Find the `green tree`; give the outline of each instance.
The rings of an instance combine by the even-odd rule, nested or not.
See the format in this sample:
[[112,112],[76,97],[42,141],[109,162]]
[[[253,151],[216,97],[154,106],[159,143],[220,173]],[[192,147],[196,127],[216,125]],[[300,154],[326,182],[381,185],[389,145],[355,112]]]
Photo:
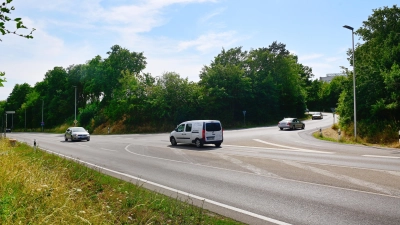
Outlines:
[[106,103],[111,100],[113,91],[121,87],[119,81],[122,76],[122,71],[128,70],[131,74],[139,73],[145,68],[146,64],[146,59],[143,54],[144,53],[131,52],[127,49],[121,47],[117,45],[111,46],[111,51],[107,52],[108,56],[104,61],[104,65],[102,73],[104,98],[103,101]]
[[183,121],[193,119],[197,119],[196,104],[196,98],[197,84],[189,82],[187,78],[181,78],[180,75],[174,72],[166,72],[160,77],[156,79],[156,83],[151,89],[147,101],[149,113],[151,113],[153,122],[160,120],[168,124],[176,124]]
[[25,101],[26,96],[30,93],[32,88],[29,84],[25,83],[20,85],[18,84],[15,85],[12,91],[7,99],[7,105],[6,103],[7,110],[13,111],[17,111],[15,115],[13,115],[14,120],[13,123],[14,127],[21,127],[24,120],[23,114],[24,115],[20,109],[21,109],[21,107]]
[[233,48],[226,51],[222,49],[221,53],[216,56],[209,66],[204,66],[200,74],[200,79],[199,84],[202,88],[203,92],[202,98],[207,106],[204,111],[205,115],[214,117],[218,116],[218,118],[226,123],[232,124],[243,117],[242,111],[246,109],[246,100],[249,97],[251,89],[251,79],[245,76],[245,61],[247,56],[247,52],[243,52],[240,47],[236,48]]
[[[363,44],[358,44],[354,54],[356,63],[355,67],[356,71],[357,123],[358,130],[357,134],[362,137],[370,138],[379,142],[379,133],[386,130],[391,133],[393,139],[400,125],[400,110],[399,99],[397,98],[398,66],[400,62],[400,10],[395,4],[392,8],[386,7],[373,10],[373,13],[356,32],[364,42]],[[339,102],[341,119],[341,126],[350,128],[353,115],[352,85],[346,85]],[[352,55],[351,50],[348,55]],[[351,78],[352,74],[348,77]]]

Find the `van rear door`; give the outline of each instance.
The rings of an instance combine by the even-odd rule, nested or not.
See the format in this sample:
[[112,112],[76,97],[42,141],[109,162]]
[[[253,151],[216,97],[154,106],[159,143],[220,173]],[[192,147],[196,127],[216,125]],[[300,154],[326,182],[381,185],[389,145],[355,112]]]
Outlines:
[[206,142],[213,141],[222,141],[223,138],[222,133],[222,127],[220,122],[205,122],[205,140]]

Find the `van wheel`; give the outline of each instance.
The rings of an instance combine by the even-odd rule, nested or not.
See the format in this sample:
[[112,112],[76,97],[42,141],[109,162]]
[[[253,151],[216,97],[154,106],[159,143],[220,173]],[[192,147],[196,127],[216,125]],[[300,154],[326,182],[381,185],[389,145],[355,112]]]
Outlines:
[[170,141],[172,146],[176,146],[177,144],[177,143],[174,137],[171,137]]
[[221,143],[219,143],[215,144],[216,147],[220,147],[221,145]]
[[283,128],[280,128],[280,130],[283,130]]
[[200,139],[196,139],[195,142],[196,147],[199,148],[203,146],[203,144],[201,140]]

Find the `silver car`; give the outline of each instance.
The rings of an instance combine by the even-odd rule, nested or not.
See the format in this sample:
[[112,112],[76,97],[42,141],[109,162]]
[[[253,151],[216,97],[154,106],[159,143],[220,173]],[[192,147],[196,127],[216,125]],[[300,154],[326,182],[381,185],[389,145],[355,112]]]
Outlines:
[[82,127],[71,127],[67,129],[65,133],[65,141],[71,140],[72,141],[78,141],[83,140],[90,141],[90,135],[87,130],[86,130]]
[[279,130],[283,130],[285,128],[293,130],[296,129],[300,128],[303,129],[305,128],[305,124],[296,118],[285,118],[281,121],[279,121],[278,126],[281,129]]
[[312,120],[317,119],[323,119],[323,116],[321,112],[316,112],[312,114]]

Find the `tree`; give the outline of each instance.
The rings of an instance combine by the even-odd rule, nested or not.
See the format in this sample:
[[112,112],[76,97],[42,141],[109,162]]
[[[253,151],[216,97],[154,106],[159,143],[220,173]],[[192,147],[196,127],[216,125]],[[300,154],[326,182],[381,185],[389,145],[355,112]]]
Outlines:
[[121,87],[119,81],[122,76],[122,71],[128,70],[131,74],[139,73],[145,68],[146,64],[146,59],[143,54],[144,53],[131,52],[127,49],[123,48],[118,45],[111,46],[111,51],[107,52],[108,58],[104,60],[104,65],[102,73],[103,85],[104,98],[105,102],[111,101],[113,91]]
[[[362,44],[358,44],[354,54],[355,58],[356,66],[355,65],[357,84],[356,88],[357,106],[357,128],[359,136],[370,138],[376,141],[381,141],[379,135],[387,131],[393,139],[400,124],[400,100],[398,97],[398,90],[400,57],[400,9],[395,4],[392,8],[386,7],[373,10],[373,14],[367,18],[369,20],[363,22],[363,26],[355,32],[365,42]],[[352,85],[345,85],[339,103],[339,112],[342,119],[340,120],[341,126],[350,128],[353,115]],[[348,74],[350,78],[354,74]],[[349,55],[353,53],[349,51]]]

